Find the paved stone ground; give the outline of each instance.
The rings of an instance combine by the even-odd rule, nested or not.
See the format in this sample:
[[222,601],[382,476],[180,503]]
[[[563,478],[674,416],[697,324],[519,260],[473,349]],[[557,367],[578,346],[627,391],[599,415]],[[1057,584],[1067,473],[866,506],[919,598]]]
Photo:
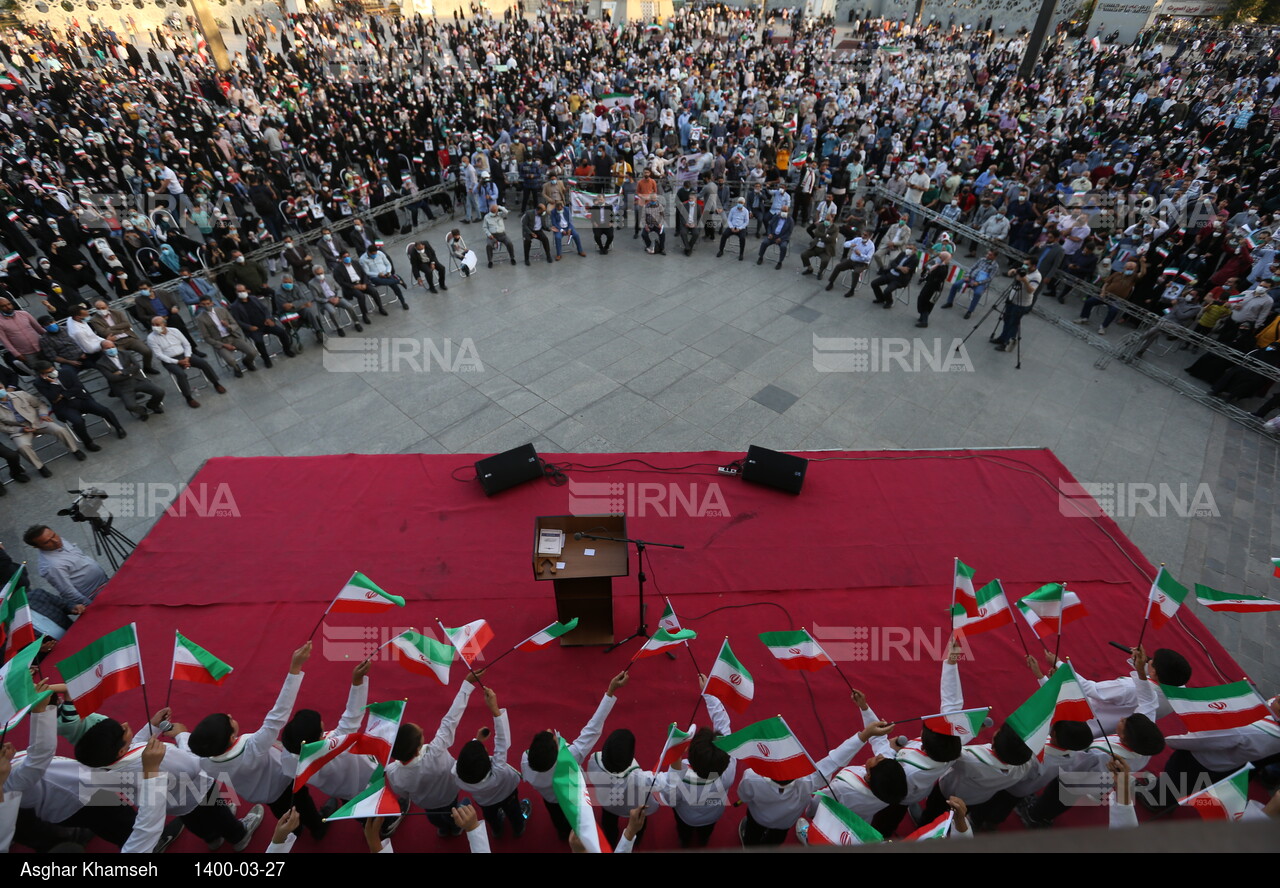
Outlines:
[[[974,328],[957,310],[935,311],[930,329],[916,330],[914,313],[900,302],[887,312],[872,304],[867,287],[850,300],[799,274],[795,252],[780,269],[756,265],[753,239],[743,263],[732,253],[715,260],[715,244],[703,241],[688,259],[670,238],[666,256],[649,256],[625,229],[608,256],[567,254],[561,263],[484,267],[469,281],[450,276],[448,292],[437,296],[412,287],[410,312],[391,305],[391,316],[335,344],[379,337],[431,338],[438,350],[471,342],[482,369],[448,373],[435,364],[418,373],[406,362],[383,373],[326,371],[310,333],[302,356],[228,382],[228,395],[201,390],[202,409],[190,410],[172,393],[167,413],[144,425],[130,420],[128,441],[109,439],[84,464],[57,458],[54,479],[7,485],[0,539],[20,551],[19,530],[31,521],[50,521],[80,481],[183,483],[211,456],[343,453],[492,453],[531,441],[542,451],[744,450],[751,442],[776,449],[1049,446],[1081,482],[1208,486],[1220,517],[1182,517],[1139,510],[1118,520],[1152,562],[1165,562],[1181,581],[1262,594],[1280,592],[1266,559],[1280,553],[1273,513],[1277,446],[1119,363],[1097,371],[1093,347],[1034,318],[1025,322],[1021,370],[1013,354],[995,353],[986,341],[995,319],[989,319],[968,343],[959,369],[910,372],[895,364],[885,372],[818,372],[813,337],[856,337],[850,346],[881,357],[887,339],[923,335],[914,346],[938,358]],[[1268,692],[1280,687],[1277,615],[1212,615],[1195,606],[1249,674]],[[120,517],[120,529],[139,539],[155,518]],[[87,545],[85,527],[56,519],[71,540]],[[442,256],[445,226],[438,224],[424,233]],[[387,251],[402,266],[405,239],[395,239]],[[482,242],[478,225],[462,225],[473,244]]]

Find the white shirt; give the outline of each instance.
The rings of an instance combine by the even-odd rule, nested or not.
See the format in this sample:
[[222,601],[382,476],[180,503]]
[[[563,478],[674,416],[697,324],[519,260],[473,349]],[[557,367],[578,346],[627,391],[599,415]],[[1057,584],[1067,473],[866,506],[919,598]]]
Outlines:
[[250,804],[273,802],[282,795],[293,779],[284,773],[282,763],[283,750],[275,745],[280,733],[292,711],[304,674],[288,674],[276,700],[257,731],[239,738],[228,751],[221,755],[199,759],[206,773],[234,789],[239,797]]
[[456,761],[451,769],[458,788],[470,794],[476,806],[494,805],[504,800],[514,792],[520,781],[520,774],[507,761],[510,739],[507,711],[503,708],[494,720],[494,752],[490,758],[491,770],[480,782],[473,784],[458,779]]
[[1169,748],[1186,750],[1193,754],[1196,760],[1207,769],[1220,772],[1233,771],[1247,763],[1280,754],[1280,725],[1274,717],[1267,717],[1244,727],[1228,730],[1178,735],[1165,738]]
[[744,773],[738,787],[739,798],[748,805],[750,815],[755,822],[764,828],[789,829],[804,811],[813,793],[856,755],[864,745],[864,741],[856,733],[816,764],[819,769],[815,773],[782,785],[771,779],[760,776],[750,769]]
[[[1146,715],[1154,721],[1172,711],[1155,684],[1144,678],[1140,678],[1136,671],[1131,671],[1128,676],[1100,682],[1093,682],[1076,673],[1076,677],[1096,719],[1090,723],[1096,738],[1101,736],[1098,726],[1099,721],[1104,732],[1111,733],[1117,730],[1119,720],[1135,713]],[[1038,681],[1042,686],[1045,678]]]
[[[580,765],[597,743],[602,733],[605,722],[616,701],[615,697],[605,694],[591,718],[570,746],[568,751]],[[553,790],[554,769],[540,772],[529,767],[527,751],[521,757],[521,774],[525,782],[532,786],[548,803],[557,804],[557,799]]]
[[938,783],[944,797],[959,796],[969,807],[989,800],[996,792],[1014,786],[1024,779],[1038,766],[1035,757],[1022,765],[1010,766],[1000,761],[995,755],[990,743],[966,747],[947,773]]
[[170,364],[176,364],[180,360],[191,356],[192,351],[190,345],[184,336],[173,328],[166,328],[166,332],[162,336],[156,327],[152,327],[152,331],[147,338],[147,344],[163,363]]
[[453,776],[454,760],[449,751],[455,740],[456,730],[474,687],[472,683],[463,681],[432,740],[422,746],[417,756],[408,763],[393,761],[385,768],[387,782],[397,796],[408,799],[423,810],[437,809],[453,803],[457,796],[457,785]]
[[102,350],[101,343],[102,339],[90,326],[87,322],[74,319],[69,319],[67,327],[69,335],[86,354],[96,354]]
[[[704,780],[691,769],[687,760],[683,762],[681,768],[672,767],[658,777],[656,788],[661,803],[673,807],[680,820],[690,826],[706,826],[716,823],[725,812],[726,798],[735,778],[736,760],[732,759],[723,773]],[[716,697],[704,694],[704,699],[715,731],[723,735],[731,733],[730,720],[724,706]]]
[[359,257],[359,262],[366,273],[371,277],[390,277],[394,272],[391,264],[385,253],[378,250],[373,256],[369,256],[367,252]]
[[654,779],[652,772],[642,769],[634,759],[626,769],[619,773],[606,770],[602,764],[602,753],[598,752],[588,758],[586,769],[586,777],[593,801],[607,813],[626,818],[633,808],[645,803],[646,815],[651,815],[659,806],[652,794]]
[[[374,759],[370,756],[346,752],[327,763],[308,781],[308,785],[331,797],[350,799],[366,788],[375,768]],[[359,729],[367,702],[368,681],[350,687],[346,708],[337,727],[323,736],[327,739],[337,738],[341,741]],[[282,751],[280,763],[283,772],[292,781],[297,773],[298,757],[287,751]]]

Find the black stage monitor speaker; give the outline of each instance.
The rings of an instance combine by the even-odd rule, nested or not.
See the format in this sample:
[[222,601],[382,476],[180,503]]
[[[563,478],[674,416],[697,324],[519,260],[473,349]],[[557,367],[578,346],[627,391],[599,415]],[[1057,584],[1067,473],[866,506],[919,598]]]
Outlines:
[[525,482],[542,477],[543,469],[533,444],[529,444],[477,461],[475,465],[477,477],[486,495],[490,496]]
[[778,452],[753,445],[748,449],[742,473],[742,480],[775,488],[795,494],[799,494],[806,474],[808,460],[790,454]]

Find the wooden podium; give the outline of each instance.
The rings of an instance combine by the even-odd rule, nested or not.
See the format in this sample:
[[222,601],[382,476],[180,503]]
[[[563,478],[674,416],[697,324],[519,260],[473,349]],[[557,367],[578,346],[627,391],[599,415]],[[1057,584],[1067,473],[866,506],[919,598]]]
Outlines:
[[[629,551],[626,543],[590,540],[573,540],[574,532],[622,538],[626,537],[626,518],[621,515],[594,516],[544,516],[536,518],[532,546],[534,580],[553,582],[558,621],[566,622],[576,617],[579,621],[577,628],[559,639],[562,646],[605,645],[614,642],[611,578],[629,574]],[[544,529],[563,530],[566,538],[560,556],[537,554],[539,534]]]

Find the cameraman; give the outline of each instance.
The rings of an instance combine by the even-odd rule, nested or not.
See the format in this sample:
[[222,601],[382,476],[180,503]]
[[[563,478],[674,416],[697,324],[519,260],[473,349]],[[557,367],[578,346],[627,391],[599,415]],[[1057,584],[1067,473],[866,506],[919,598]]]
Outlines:
[[1001,332],[995,341],[995,350],[1012,351],[1020,333],[1020,323],[1023,316],[1029,313],[1034,302],[1035,294],[1042,279],[1041,271],[1025,263],[1019,267],[1010,271],[1013,282],[1007,295],[1004,310],[1004,324]]

